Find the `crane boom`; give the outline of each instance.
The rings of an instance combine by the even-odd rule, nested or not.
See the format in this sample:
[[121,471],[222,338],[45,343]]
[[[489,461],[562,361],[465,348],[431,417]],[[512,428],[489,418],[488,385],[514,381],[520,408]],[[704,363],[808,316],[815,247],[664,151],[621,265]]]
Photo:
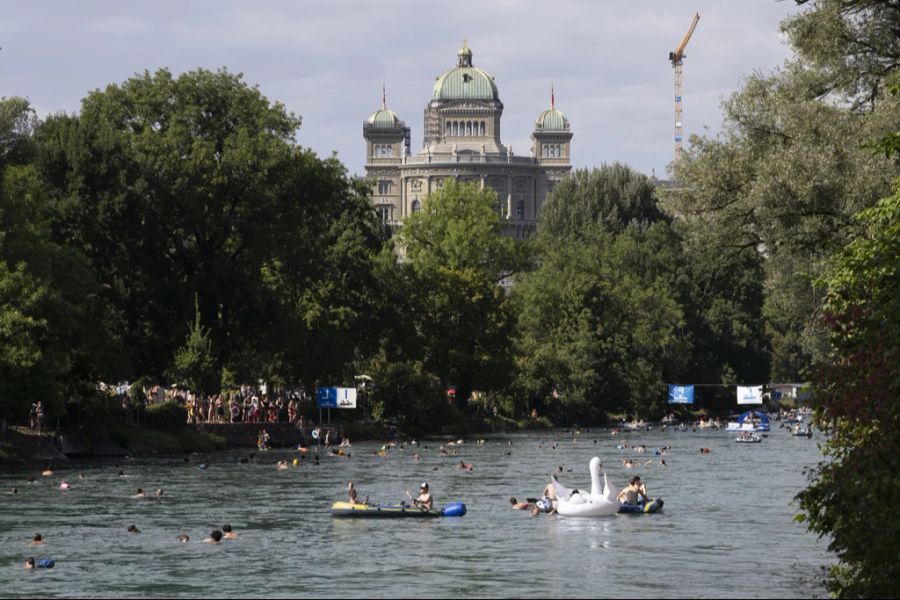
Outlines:
[[683,91],[683,60],[685,57],[684,51],[694,32],[698,23],[700,17],[699,12],[696,12],[688,31],[675,51],[669,53],[669,59],[673,67],[674,75],[675,109],[675,132],[674,143],[675,141],[674,157],[676,162],[680,159],[682,150],[683,131],[682,120],[683,109],[682,105]]
[[681,60],[684,55],[684,50],[691,38],[698,23],[700,17],[699,12],[696,12],[688,31],[683,38],[681,42],[674,52],[670,53],[670,60],[674,63]]

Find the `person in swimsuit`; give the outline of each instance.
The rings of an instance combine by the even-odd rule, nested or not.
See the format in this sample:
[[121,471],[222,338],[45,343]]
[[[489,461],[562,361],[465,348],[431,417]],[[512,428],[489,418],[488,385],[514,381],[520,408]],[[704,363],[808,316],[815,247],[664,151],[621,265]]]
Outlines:
[[646,489],[639,476],[634,476],[629,481],[629,485],[619,492],[617,499],[620,503],[625,504],[636,505],[641,503],[648,498]]
[[[423,482],[420,486],[420,494],[417,498],[413,499],[413,504],[417,507],[426,511],[432,511],[434,499],[431,494],[427,483]],[[408,496],[409,492],[407,492]]]

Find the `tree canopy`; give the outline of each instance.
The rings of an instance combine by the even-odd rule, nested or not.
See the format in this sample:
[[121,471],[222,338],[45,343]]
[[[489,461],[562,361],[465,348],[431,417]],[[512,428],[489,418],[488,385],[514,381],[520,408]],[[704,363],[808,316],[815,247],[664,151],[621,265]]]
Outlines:
[[78,115],[50,117],[38,127],[39,167],[50,188],[55,210],[54,238],[82,252],[102,285],[124,356],[123,376],[164,374],[189,331],[184,324],[194,322],[194,298],[198,299],[200,323],[209,333],[215,364],[243,378],[262,375],[284,382],[338,375],[352,357],[369,324],[364,316],[373,262],[383,242],[382,231],[368,203],[365,188],[349,179],[337,159],[322,160],[293,141],[301,120],[230,72],[197,70],[177,76],[161,69],[88,94]]

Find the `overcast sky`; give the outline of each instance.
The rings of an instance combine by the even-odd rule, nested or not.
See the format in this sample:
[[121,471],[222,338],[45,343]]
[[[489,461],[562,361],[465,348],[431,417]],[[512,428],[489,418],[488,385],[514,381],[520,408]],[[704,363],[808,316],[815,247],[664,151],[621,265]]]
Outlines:
[[245,80],[304,118],[297,141],[325,156],[334,151],[352,173],[363,173],[362,122],[380,106],[382,81],[387,87],[387,103],[412,129],[413,152],[422,148],[422,112],[430,99],[435,78],[456,64],[456,51],[467,38],[476,64],[495,76],[504,108],[502,140],[519,155],[528,155],[535,117],[550,104],[550,84],[554,83],[557,107],[568,115],[573,133],[573,164],[587,167],[620,160],[648,174],[653,166],[660,177],[673,154],[673,73],[667,58],[687,30],[695,11],[702,17],[685,54],[684,133],[715,133],[721,125],[720,101],[740,87],[743,77],[755,71],[770,72],[791,55],[777,27],[782,18],[798,10],[794,2],[773,0],[531,1],[330,0],[326,2],[270,1],[237,2],[179,0],[136,3],[115,1],[4,2],[0,30],[0,96],[28,96],[40,113],[76,112],[87,91],[126,79],[135,73],[165,67],[178,74],[199,67],[243,72]]

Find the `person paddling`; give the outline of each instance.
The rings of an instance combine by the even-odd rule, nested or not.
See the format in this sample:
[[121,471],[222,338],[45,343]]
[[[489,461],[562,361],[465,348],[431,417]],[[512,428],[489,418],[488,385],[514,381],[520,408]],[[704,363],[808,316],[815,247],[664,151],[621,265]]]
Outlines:
[[434,501],[429,489],[427,482],[423,482],[420,486],[420,494],[417,498],[413,499],[409,491],[406,492],[415,506],[425,511],[432,511]]

